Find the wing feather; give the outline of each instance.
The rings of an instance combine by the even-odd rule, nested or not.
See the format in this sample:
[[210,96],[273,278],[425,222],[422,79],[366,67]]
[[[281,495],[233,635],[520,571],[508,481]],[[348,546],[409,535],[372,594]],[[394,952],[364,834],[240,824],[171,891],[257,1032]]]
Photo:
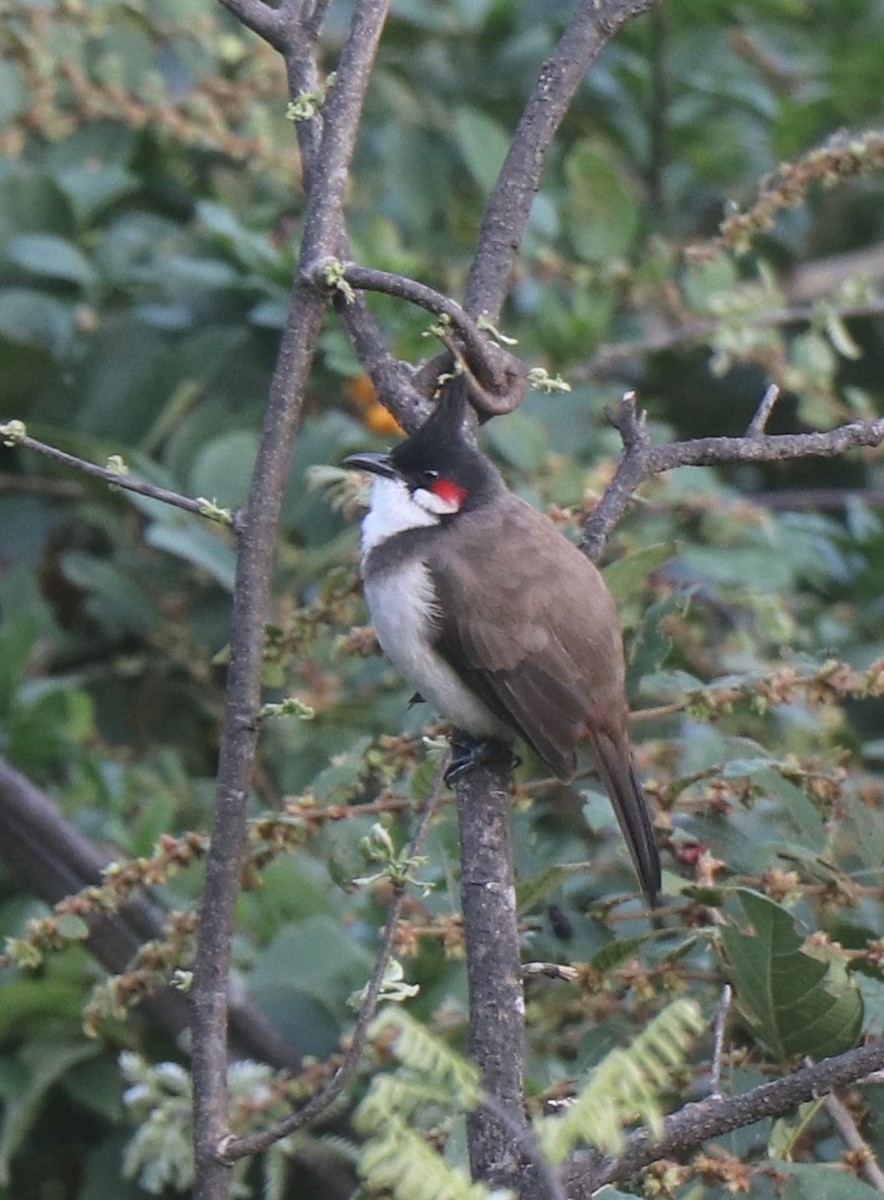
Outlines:
[[[616,608],[599,573],[565,538],[551,540],[548,520],[512,495],[496,515],[463,513],[457,528],[457,558],[443,537],[427,562],[439,602],[439,620],[435,648],[488,709],[524,739],[559,777],[566,779],[575,773],[577,740],[588,731],[603,784],[609,794],[647,899],[653,903],[660,886],[660,866],[648,804],[634,769],[629,746],[622,643]],[[539,536],[544,541],[543,561],[533,551]],[[513,537],[524,545],[525,554],[512,554]],[[493,552],[504,543],[507,552]]]

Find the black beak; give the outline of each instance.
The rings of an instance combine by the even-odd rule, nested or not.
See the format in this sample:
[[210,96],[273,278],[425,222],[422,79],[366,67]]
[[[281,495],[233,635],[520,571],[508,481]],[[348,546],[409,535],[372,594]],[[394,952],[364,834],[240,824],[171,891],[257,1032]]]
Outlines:
[[343,460],[342,465],[365,471],[377,475],[389,478],[399,478],[398,473],[392,464],[390,455],[385,453],[367,452],[348,456]]

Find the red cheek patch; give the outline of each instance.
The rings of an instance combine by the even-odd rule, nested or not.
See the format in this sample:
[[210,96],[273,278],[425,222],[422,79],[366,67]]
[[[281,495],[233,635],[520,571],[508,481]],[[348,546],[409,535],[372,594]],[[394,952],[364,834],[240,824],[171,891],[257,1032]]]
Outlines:
[[439,479],[432,484],[431,490],[446,506],[452,512],[460,509],[467,496],[467,490],[461,487],[452,481],[444,479]]

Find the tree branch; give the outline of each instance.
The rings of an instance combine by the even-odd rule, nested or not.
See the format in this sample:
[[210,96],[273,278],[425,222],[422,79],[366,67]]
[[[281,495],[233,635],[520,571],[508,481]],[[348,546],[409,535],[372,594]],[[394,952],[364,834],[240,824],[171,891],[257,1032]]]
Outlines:
[[658,0],[582,0],[559,42],[542,68],[537,82],[519,121],[510,148],[487,205],[480,230],[477,249],[467,283],[464,304],[465,311],[473,315],[485,314],[495,321],[503,305],[522,238],[555,133],[589,67],[614,34],[624,24],[649,9]]
[[877,446],[884,442],[884,417],[874,420],[849,423],[827,432],[738,437],[719,437],[701,438],[651,449],[647,462],[648,474],[656,474],[682,466],[709,466],[735,462],[764,461],[780,461],[806,457],[833,457],[852,449]]
[[[393,884],[383,936],[374,966],[346,1052],[340,1065],[328,1083],[301,1108],[270,1129],[257,1134],[228,1140],[223,1147],[224,1158],[229,1162],[259,1152],[315,1120],[335,1102],[350,1081],[361,1059],[370,1026],[376,1012],[386,972],[391,956],[407,891],[407,881],[400,881]],[[419,856],[433,813],[436,809],[444,782],[444,775],[449,759],[445,755],[437,771],[428,797],[420,814],[406,853],[408,860]]]
[[588,1200],[604,1184],[629,1179],[654,1161],[693,1149],[705,1141],[772,1116],[778,1116],[837,1088],[863,1080],[867,1075],[884,1067],[884,1038],[878,1040],[733,1097],[711,1099],[687,1106],[664,1120],[664,1135],[655,1142],[644,1132],[630,1136],[623,1153],[616,1158],[604,1158],[592,1152],[582,1152],[574,1156],[568,1171],[568,1193],[572,1200]]
[[[225,713],[222,727],[216,795],[194,975],[194,1138],[196,1162],[195,1200],[224,1200],[230,1193],[230,1172],[220,1152],[228,1137],[227,1092],[226,1012],[235,901],[257,737],[265,615],[269,605],[271,573],[281,506],[304,391],[327,301],[324,293],[306,285],[298,273],[270,389],[263,431],[244,515],[236,573]],[[338,254],[343,230],[342,199],[368,81],[389,0],[359,0],[340,57],[338,77],[324,109],[321,143],[311,173],[301,250],[301,271],[307,263]],[[296,14],[284,8],[287,46],[298,40]]]
[[859,1170],[868,1184],[881,1194],[884,1194],[884,1174],[868,1143],[864,1140],[849,1109],[834,1091],[826,1097],[824,1105],[826,1111],[851,1154],[856,1155],[860,1162]]
[[614,478],[596,507],[585,523],[581,547],[592,560],[597,559],[611,531],[629,504],[636,489],[644,479],[681,466],[711,466],[734,462],[781,461],[804,457],[833,457],[852,449],[880,446],[884,441],[884,418],[848,423],[830,431],[779,435],[749,434],[743,437],[712,437],[672,443],[659,447],[651,447],[645,426],[644,414],[637,410],[635,394],[629,391],[609,417],[620,433],[624,446],[624,452]]
[[[353,288],[380,292],[404,299],[442,318],[435,331],[455,361],[464,367],[471,404],[482,421],[512,411],[520,404],[526,389],[528,369],[524,362],[498,343],[454,301],[426,285],[396,274],[349,265],[342,277]],[[413,376],[424,392],[435,390],[438,373],[450,367],[448,356],[433,360]],[[321,265],[312,273],[321,280],[323,269]]]
[[[526,1179],[519,1149],[508,1125],[525,1123],[523,1104],[524,1060],[524,998],[521,969],[512,844],[508,765],[501,763],[478,765],[461,774],[456,785],[461,863],[461,902],[465,934],[470,1018],[469,1053],[480,1069],[483,1090],[490,1100],[466,1118],[472,1176],[494,1187],[511,1187],[523,1196]],[[512,1121],[503,1124],[496,1116],[498,1108],[508,1113]]]
[[241,23],[276,49],[281,50],[285,44],[286,26],[281,9],[272,8],[261,0],[220,0],[221,4],[237,18]]
[[362,295],[358,293],[350,305],[341,299],[335,304],[356,356],[371,380],[378,395],[403,429],[410,433],[425,421],[431,410],[428,388],[420,386],[420,380],[411,366],[393,355],[378,327],[368,310]]
[[[584,380],[603,378],[612,374],[623,364],[642,354],[670,350],[686,343],[711,338],[720,330],[736,323],[754,328],[783,327],[811,322],[818,317],[820,305],[800,305],[784,309],[738,314],[729,318],[707,319],[692,321],[628,342],[600,346],[589,362],[573,373],[574,377]],[[833,304],[823,310],[844,319],[884,315],[884,297],[855,303]]]
[[30,437],[19,422],[12,421],[0,425],[0,444],[11,447],[20,445],[84,474],[99,479],[112,487],[142,495],[199,516],[226,524],[238,530],[238,517],[204,498],[193,499],[131,477],[127,474],[97,465]]
[[[403,428],[412,432],[429,414],[428,392],[421,390],[415,381],[413,371],[392,353],[382,332],[368,310],[363,297],[359,294],[348,304],[338,292],[335,298],[335,306],[354,351],[382,400]],[[286,64],[290,95],[294,98],[302,91],[316,91],[320,82],[317,64],[317,42],[329,0],[316,0],[304,15],[303,28],[295,27],[282,51]],[[305,188],[309,193],[313,186],[313,175],[321,148],[328,105],[318,110],[313,117],[296,124]],[[349,243],[343,226],[337,257],[344,260],[349,256]],[[317,279],[314,263],[313,282],[323,286]]]

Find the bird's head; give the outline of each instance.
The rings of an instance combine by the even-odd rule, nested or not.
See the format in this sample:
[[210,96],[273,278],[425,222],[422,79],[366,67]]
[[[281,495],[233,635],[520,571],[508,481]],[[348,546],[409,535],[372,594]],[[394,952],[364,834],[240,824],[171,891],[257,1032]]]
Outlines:
[[376,477],[372,497],[372,512],[384,509],[398,530],[441,523],[461,512],[483,505],[502,484],[494,466],[468,439],[463,429],[465,401],[447,391],[429,418],[417,431],[400,443],[389,453],[360,453],[344,458],[344,465],[367,471]]

